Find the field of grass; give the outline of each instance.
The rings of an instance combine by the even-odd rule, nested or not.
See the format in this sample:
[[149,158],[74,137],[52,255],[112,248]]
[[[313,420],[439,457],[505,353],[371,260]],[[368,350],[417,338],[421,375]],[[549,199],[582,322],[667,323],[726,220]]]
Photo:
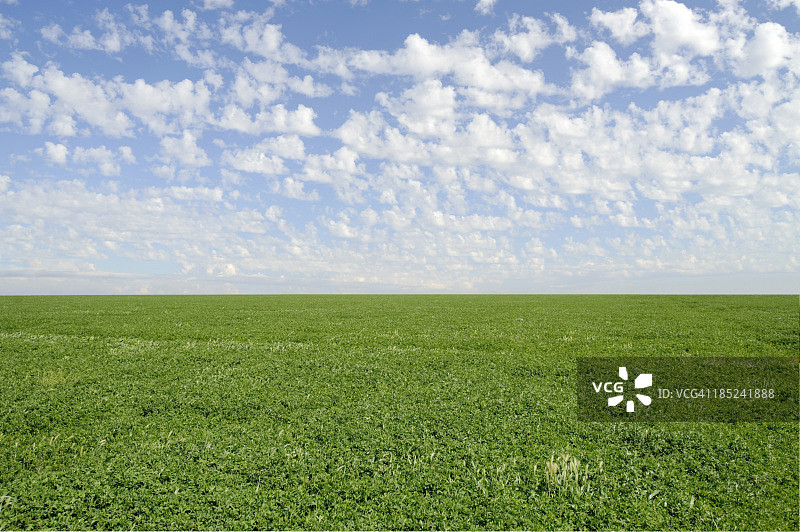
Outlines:
[[0,523],[2,529],[611,529],[798,530],[798,426],[794,423],[590,423],[576,420],[576,356],[797,356],[800,351],[800,320],[797,296],[128,296],[124,297],[4,297],[0,299]]

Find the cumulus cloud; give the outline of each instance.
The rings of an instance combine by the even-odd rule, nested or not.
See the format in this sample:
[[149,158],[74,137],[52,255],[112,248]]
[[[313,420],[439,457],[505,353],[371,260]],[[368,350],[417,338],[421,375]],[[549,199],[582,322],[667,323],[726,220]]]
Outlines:
[[279,155],[269,152],[269,148],[263,144],[249,149],[241,150],[226,151],[223,155],[223,162],[228,165],[238,170],[254,173],[269,174],[283,174],[286,170],[283,160]]
[[627,7],[617,11],[611,12],[604,12],[595,7],[592,11],[590,18],[593,25],[603,27],[609,31],[615,40],[624,45],[630,45],[638,39],[648,34],[650,30],[647,24],[637,19],[638,15],[637,9],[633,7]]
[[509,21],[509,32],[497,31],[494,35],[494,40],[500,44],[505,51],[513,53],[525,62],[530,62],[537,56],[539,52],[552,44],[562,44],[575,40],[577,32],[562,15],[552,14],[551,18],[557,27],[555,32],[551,32],[543,21],[532,17],[522,17],[515,14]]
[[11,39],[13,35],[13,30],[19,23],[13,19],[7,18],[0,13],[0,39]]
[[572,88],[577,96],[590,100],[600,98],[618,86],[645,88],[655,84],[656,76],[649,61],[637,53],[633,53],[628,60],[623,61],[618,59],[614,50],[606,42],[599,41],[594,43],[575,57],[588,66],[584,69],[573,73]]
[[[29,92],[30,97],[41,93],[53,98],[52,109],[47,110],[58,116],[77,116],[87,124],[96,128],[103,133],[114,137],[130,135],[133,122],[116,104],[113,83],[96,83],[78,74],[67,75],[53,65],[49,65],[30,79],[30,85],[35,88]],[[21,65],[17,64],[17,73]]]
[[233,0],[203,0],[202,9],[206,10],[221,9],[225,9],[233,7]]
[[70,33],[66,33],[59,24],[52,23],[40,29],[42,37],[55,44],[62,44],[77,50],[97,50],[112,54],[118,53],[128,46],[138,43],[149,47],[152,40],[132,32],[112,14],[106,7],[94,15],[95,23],[100,31],[96,37],[90,30],[75,26]]
[[11,60],[3,62],[2,67],[4,76],[23,88],[27,88],[31,83],[33,77],[40,69],[36,66],[27,62],[22,54],[18,52],[13,52]]
[[547,90],[543,74],[539,71],[528,70],[506,60],[502,60],[492,63],[485,49],[478,44],[476,35],[465,31],[455,41],[442,45],[430,42],[418,34],[409,35],[405,40],[403,47],[391,54],[379,51],[362,51],[354,54],[349,62],[353,67],[370,73],[402,75],[423,79],[450,75],[458,85],[494,92],[518,92],[533,98]]
[[73,162],[82,165],[94,165],[102,176],[118,176],[121,170],[120,161],[130,164],[135,163],[135,158],[129,146],[121,146],[116,154],[105,146],[90,148],[76,147],[72,156]]
[[186,79],[176,83],[164,80],[151,85],[140,78],[131,83],[118,82],[116,88],[119,95],[119,105],[141,121],[153,133],[158,135],[175,132],[179,129],[197,127],[205,121],[210,113],[211,92],[203,80],[196,82]]
[[456,106],[456,91],[451,87],[446,87],[438,80],[427,80],[408,89],[398,98],[393,98],[385,93],[379,93],[376,97],[377,101],[384,105],[410,133],[423,136],[450,136],[455,132]]
[[267,12],[258,15],[241,12],[233,16],[225,16],[221,22],[221,41],[245,52],[253,53],[265,58],[279,62],[296,63],[301,61],[305,55],[299,47],[285,41],[280,24],[273,24],[269,22],[271,14]]
[[687,51],[692,55],[709,55],[718,49],[720,45],[718,32],[715,26],[704,21],[700,14],[683,4],[670,0],[646,0],[641,3],[640,8],[643,14],[648,18],[654,38],[652,44],[655,54],[666,56],[674,54],[682,50]]
[[493,12],[494,7],[498,0],[479,0],[475,6],[474,10],[479,13],[483,15],[487,15]]
[[746,42],[741,51],[738,63],[738,72],[744,77],[751,77],[757,75],[764,75],[786,65],[790,57],[800,55],[800,41],[791,38],[785,28],[779,24],[772,22],[760,24],[755,28],[753,37]]
[[187,130],[179,137],[165,137],[160,140],[162,157],[165,162],[177,162],[184,166],[195,168],[211,165],[211,161],[204,150],[196,144],[198,137],[193,133]]
[[63,165],[66,164],[68,152],[67,146],[60,144],[56,144],[49,141],[45,143],[45,147],[43,153],[47,160],[54,163]]
[[228,105],[223,108],[220,116],[216,123],[221,128],[252,134],[259,134],[268,132],[293,133],[308,136],[315,136],[320,134],[321,130],[313,123],[316,115],[313,108],[300,104],[295,111],[290,111],[281,103],[252,115],[236,105]]
[[800,0],[768,0],[768,3],[775,9],[783,9],[788,7],[793,6],[799,16],[800,14]]

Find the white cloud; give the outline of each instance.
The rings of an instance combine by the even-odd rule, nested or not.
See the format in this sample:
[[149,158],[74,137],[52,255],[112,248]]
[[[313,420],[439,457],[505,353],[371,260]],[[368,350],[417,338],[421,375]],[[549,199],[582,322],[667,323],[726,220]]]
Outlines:
[[97,38],[90,30],[76,27],[68,35],[58,24],[52,23],[40,29],[42,37],[55,44],[62,44],[62,39],[66,46],[79,50],[99,50],[114,55],[132,44],[139,43],[147,47],[151,45],[151,41],[128,30],[126,26],[118,21],[114,15],[107,8],[97,12],[94,18],[97,25],[101,31]]
[[498,0],[479,0],[476,5],[474,9],[477,12],[483,15],[487,15],[493,12],[494,7]]
[[315,98],[329,96],[333,92],[326,84],[317,83],[311,75],[305,75],[302,79],[296,76],[290,76],[287,70],[279,63],[269,60],[255,63],[245,56],[235,76],[235,80],[230,91],[230,97],[233,102],[247,109],[258,103],[262,105],[269,105],[281,97],[286,89],[306,96]]
[[128,164],[132,164],[136,162],[136,159],[130,146],[121,146],[118,150],[120,159]]
[[649,33],[649,28],[647,24],[636,20],[638,15],[636,8],[630,7],[626,7],[620,10],[613,12],[604,12],[594,7],[591,14],[590,19],[593,25],[604,27],[609,30],[615,40],[624,45],[629,45]]
[[167,162],[177,161],[184,166],[196,168],[210,165],[211,161],[204,150],[197,145],[197,136],[186,129],[180,137],[165,137],[161,139],[161,148],[163,160]]
[[288,111],[282,103],[259,112],[252,116],[236,105],[227,105],[222,109],[220,118],[216,122],[219,127],[226,129],[252,134],[258,134],[267,132],[288,133],[294,133],[306,136],[316,136],[322,132],[314,123],[315,113],[313,109],[301,104],[293,111]]
[[48,141],[45,142],[44,155],[48,161],[62,165],[66,164],[68,152],[68,147],[62,144],[56,144]]
[[204,80],[193,82],[187,79],[174,83],[165,79],[152,85],[139,78],[131,84],[119,82],[116,88],[120,96],[119,104],[137,118],[155,134],[173,133],[180,129],[200,127],[210,116],[211,93]]
[[96,83],[76,73],[68,76],[52,65],[48,65],[41,73],[36,75],[32,81],[32,86],[54,96],[53,109],[57,114],[76,115],[89,124],[95,127],[107,135],[116,136],[130,135],[133,124],[129,117],[118,107],[115,101],[115,89],[112,83]]
[[283,174],[286,170],[282,158],[276,155],[265,153],[262,149],[256,148],[251,149],[228,151],[224,152],[222,159],[224,163],[240,171],[270,175],[277,174]]
[[317,98],[329,96],[333,92],[327,85],[316,83],[313,77],[309,75],[305,75],[302,79],[298,77],[293,77],[289,79],[288,86],[294,91],[305,96]]
[[741,56],[737,66],[740,74],[745,77],[751,77],[757,75],[765,75],[769,72],[780,68],[786,65],[789,58],[793,56],[800,56],[800,42],[796,39],[792,41],[786,29],[779,24],[772,22],[760,24],[755,28],[753,37],[746,42],[742,50]]
[[312,60],[306,59],[300,63],[309,68],[325,74],[333,74],[345,80],[349,80],[353,79],[354,75],[347,64],[353,51],[335,49],[328,46],[317,46],[317,56]]
[[450,136],[455,132],[456,106],[456,91],[451,87],[446,87],[438,80],[427,80],[408,89],[398,98],[393,98],[385,93],[376,94],[376,100],[386,107],[410,133],[422,136],[433,136],[446,137]]
[[703,22],[699,14],[683,4],[670,0],[646,0],[641,3],[640,8],[643,14],[650,20],[651,30],[654,36],[652,45],[656,54],[667,56],[684,51],[688,51],[690,55],[710,55],[720,47],[718,32],[715,26]]
[[120,163],[133,164],[136,160],[130,146],[121,146],[116,153],[103,145],[91,148],[77,147],[72,150],[71,157],[69,148],[63,144],[46,141],[44,148],[34,150],[50,162],[64,166],[68,163],[68,158],[75,164],[81,166],[93,165],[102,176],[118,176],[121,170]]
[[22,127],[27,126],[27,131],[33,134],[40,133],[51,112],[50,106],[51,101],[47,94],[34,89],[28,92],[27,96],[12,88],[8,87],[0,89],[0,123],[12,123]]
[[164,11],[160,17],[153,19],[153,23],[163,31],[165,41],[171,44],[179,43],[185,45],[196,39],[202,40],[211,38],[212,33],[207,24],[198,20],[196,13],[188,9],[183,9],[181,13],[182,21],[178,20],[171,10]]
[[292,199],[296,199],[306,201],[318,201],[320,197],[317,191],[306,192],[305,188],[305,184],[303,181],[295,179],[291,177],[287,177],[277,183],[273,189],[274,193],[279,194]]
[[271,15],[269,11],[257,15],[241,12],[233,16],[224,16],[221,22],[221,42],[235,47],[242,51],[256,54],[268,59],[279,62],[294,63],[300,62],[304,57],[302,50],[293,44],[284,42],[284,37],[279,24],[272,24],[268,22]]
[[22,58],[21,54],[14,54],[11,60],[2,64],[4,75],[22,88],[30,89],[27,96],[29,104],[22,103],[25,97],[17,91],[6,89],[6,98],[16,101],[19,107],[13,114],[20,116],[35,114],[39,120],[52,116],[51,131],[61,136],[71,136],[77,133],[76,118],[110,136],[130,136],[135,124],[130,116],[137,118],[153,133],[158,135],[201,126],[210,118],[211,92],[203,79],[196,82],[186,79],[178,83],[164,80],[151,85],[140,79],[128,84],[121,77],[110,81],[94,81],[77,74],[67,75],[50,63],[43,72]]
[[582,99],[593,100],[601,97],[620,86],[644,88],[654,85],[656,77],[649,62],[637,53],[633,53],[627,61],[620,61],[617,57],[615,52],[606,42],[596,41],[576,57],[588,66],[587,68],[573,72],[572,85],[573,93]]
[[303,159],[305,156],[305,147],[303,141],[296,135],[280,135],[275,137],[266,138],[257,144],[256,147],[264,152],[274,154],[284,158],[293,159]]
[[163,189],[155,188],[150,188],[148,191],[153,198],[170,197],[180,201],[202,201],[219,202],[223,201],[224,192],[218,187],[212,188],[201,186],[197,187],[177,186],[172,186]]
[[202,10],[227,9],[233,7],[235,1],[231,0],[203,0]]
[[216,68],[218,64],[216,51],[204,47],[216,37],[215,33],[208,24],[200,20],[194,11],[187,9],[181,10],[180,19],[170,10],[165,11],[159,16],[152,19],[146,6],[129,7],[132,17],[137,25],[147,29],[157,28],[161,31],[160,35],[148,35],[141,38],[142,43],[149,51],[158,43],[166,50],[193,67],[211,69]]
[[121,146],[116,154],[105,146],[100,146],[95,148],[90,148],[76,147],[73,152],[72,159],[76,164],[85,165],[91,164],[96,166],[98,171],[105,176],[118,176],[121,171],[119,161],[121,160],[129,164],[136,162],[130,146]]
[[525,62],[530,62],[537,56],[539,52],[552,44],[562,44],[576,39],[576,31],[563,16],[555,14],[550,16],[557,25],[557,33],[551,33],[543,21],[532,17],[521,17],[515,14],[509,21],[509,34],[498,30],[494,35],[494,40],[500,44],[505,51],[513,53]]
[[300,176],[307,180],[325,183],[331,183],[337,180],[342,181],[348,181],[358,174],[363,173],[363,167],[358,164],[359,154],[347,147],[343,147],[332,154],[308,155],[305,159],[304,171]]
[[768,0],[768,3],[775,9],[783,9],[792,5],[800,16],[800,0]]
[[451,75],[457,84],[492,92],[515,92],[527,95],[532,98],[548,90],[542,72],[528,70],[508,61],[502,60],[492,64],[484,49],[479,45],[475,34],[465,31],[455,40],[445,45],[431,43],[417,34],[409,35],[404,42],[404,46],[392,54],[375,50],[357,52],[350,58],[350,63],[354,68],[373,73],[411,76],[422,80],[430,78]]
[[65,34],[63,30],[59,24],[52,23],[42,28],[39,31],[43,38],[53,43],[58,44],[62,38]]
[[11,39],[13,36],[13,29],[18,26],[18,22],[13,19],[9,19],[0,14],[0,39]]
[[23,88],[26,88],[30,85],[34,75],[39,71],[38,67],[29,63],[24,59],[22,54],[18,52],[14,52],[10,61],[3,62],[2,67],[4,76]]

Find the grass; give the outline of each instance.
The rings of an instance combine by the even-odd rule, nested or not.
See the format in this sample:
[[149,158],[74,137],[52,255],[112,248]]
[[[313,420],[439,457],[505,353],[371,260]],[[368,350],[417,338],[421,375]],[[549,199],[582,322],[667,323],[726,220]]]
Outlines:
[[575,415],[575,356],[796,356],[800,350],[798,298],[777,296],[128,296],[124,297],[0,297],[0,527],[7,529],[648,529],[798,530],[798,426],[791,423],[583,423]]

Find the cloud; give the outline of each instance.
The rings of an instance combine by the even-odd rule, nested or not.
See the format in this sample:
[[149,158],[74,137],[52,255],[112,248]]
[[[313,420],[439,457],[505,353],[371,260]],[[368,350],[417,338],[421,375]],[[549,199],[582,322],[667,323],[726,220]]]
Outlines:
[[19,25],[19,23],[13,19],[9,19],[0,14],[0,39],[12,39],[13,35],[13,29]]
[[101,31],[97,38],[90,30],[76,27],[68,34],[58,24],[52,23],[40,29],[40,33],[46,40],[55,44],[63,44],[70,48],[78,50],[96,50],[103,51],[109,54],[115,54],[134,44],[142,44],[147,47],[151,46],[151,40],[129,31],[127,27],[118,21],[115,15],[106,8],[95,13],[95,22]]
[[273,154],[271,155],[258,148],[252,148],[247,150],[243,150],[227,151],[223,154],[222,161],[233,168],[243,171],[253,173],[259,173],[268,175],[281,174],[286,173],[286,168],[281,157]]
[[321,198],[316,190],[309,192],[305,191],[305,184],[303,181],[295,179],[291,177],[286,177],[281,181],[276,183],[273,189],[273,193],[282,195],[288,198],[306,201],[317,201]]
[[22,54],[18,52],[13,52],[11,61],[5,61],[2,65],[4,76],[23,88],[27,88],[30,84],[34,76],[39,70],[39,68],[27,62]]
[[254,104],[269,105],[281,97],[285,91],[289,90],[306,96],[315,98],[328,96],[333,92],[328,86],[316,82],[311,75],[305,75],[302,79],[296,76],[290,76],[286,68],[274,61],[263,61],[255,63],[246,56],[236,74],[235,79],[230,90],[229,95],[232,101],[246,109],[251,108]]
[[493,12],[494,7],[498,0],[479,0],[476,5],[474,9],[477,12],[483,15],[487,15]]
[[68,152],[68,148],[62,144],[57,144],[47,141],[45,144],[44,152],[43,153],[47,160],[54,163],[63,165],[66,164]]
[[25,129],[32,134],[40,133],[44,125],[51,114],[51,101],[48,95],[38,90],[32,90],[26,95],[10,87],[0,89],[0,123],[11,123]]
[[768,0],[768,3],[775,9],[783,9],[792,5],[800,16],[800,0]]
[[184,166],[194,168],[207,166],[211,164],[211,160],[207,155],[205,151],[197,145],[197,136],[186,129],[180,137],[165,137],[160,140],[161,148],[162,158],[166,163],[177,162]]
[[115,88],[120,97],[119,105],[141,121],[153,133],[157,135],[176,132],[181,129],[200,127],[208,118],[210,114],[211,92],[203,80],[195,82],[185,79],[179,82],[161,81],[151,85],[140,78],[131,83],[118,82]]
[[119,176],[121,170],[120,163],[132,164],[137,162],[130,146],[120,146],[116,153],[103,145],[98,147],[86,148],[79,146],[73,149],[71,157],[69,148],[65,145],[46,141],[44,148],[40,148],[34,151],[41,155],[49,162],[63,166],[67,165],[69,159],[72,163],[82,166],[93,165],[102,176]]
[[667,56],[683,51],[691,56],[696,55],[710,55],[720,47],[718,31],[714,25],[703,22],[699,14],[683,4],[670,0],[646,0],[640,3],[640,11],[649,19],[651,30],[654,36],[652,46],[656,55]]
[[521,17],[515,14],[509,21],[509,33],[497,30],[494,35],[494,40],[500,44],[505,51],[513,53],[525,62],[530,62],[537,56],[540,51],[553,44],[562,44],[575,40],[577,35],[576,31],[562,15],[554,14],[550,16],[558,28],[555,33],[551,33],[543,21],[532,17]]
[[242,51],[256,54],[265,58],[282,63],[298,63],[304,59],[304,53],[300,48],[290,43],[284,42],[284,38],[280,24],[270,24],[271,13],[269,10],[260,14],[250,14],[240,11],[237,15],[223,17],[220,24],[221,42],[232,46]]
[[587,68],[573,72],[572,83],[572,90],[574,95],[587,100],[592,100],[602,97],[619,86],[645,88],[656,84],[657,75],[649,61],[637,53],[633,53],[628,60],[622,61],[618,59],[614,50],[604,42],[598,40],[575,57],[588,66]]
[[737,66],[738,72],[744,77],[751,77],[757,75],[763,75],[787,65],[788,61],[791,57],[800,57],[800,41],[791,38],[785,28],[779,24],[772,22],[759,24],[755,29],[753,37],[747,41],[743,47]]
[[305,159],[304,170],[301,175],[302,179],[325,183],[330,183],[347,181],[352,180],[354,176],[363,172],[363,167],[358,164],[358,153],[344,146],[332,154],[309,155]]
[[212,32],[208,25],[201,21],[199,21],[196,13],[188,9],[183,9],[181,12],[182,21],[178,20],[171,10],[164,11],[161,16],[152,20],[153,24],[163,31],[163,39],[168,43],[172,45],[178,44],[187,45],[196,39],[203,40],[208,39],[212,37]]
[[431,43],[416,33],[408,36],[404,42],[404,46],[392,54],[376,51],[363,51],[355,53],[350,60],[350,64],[355,68],[375,74],[389,74],[411,76],[418,79],[424,79],[451,75],[456,84],[492,92],[517,92],[532,97],[548,90],[541,72],[528,70],[508,61],[502,60],[493,64],[487,55],[486,50],[479,45],[476,35],[465,31],[453,42],[443,45]]
[[650,29],[646,23],[637,20],[638,13],[635,7],[627,7],[614,12],[604,12],[594,7],[590,17],[591,23],[595,26],[601,26],[607,29],[615,40],[624,45],[630,45],[638,39],[648,34]]
[[385,93],[377,93],[376,100],[380,103],[391,113],[406,130],[413,134],[421,136],[449,137],[455,132],[456,106],[456,91],[451,87],[446,87],[438,80],[427,80],[404,91],[400,97],[394,98]]
[[53,65],[49,65],[32,79],[31,86],[54,97],[53,108],[54,114],[70,116],[76,115],[91,126],[95,127],[103,133],[115,137],[131,135],[132,121],[115,103],[115,89],[112,83],[96,83],[76,73],[68,76]]
[[37,119],[53,118],[51,128],[57,135],[70,136],[76,134],[76,119],[96,128],[102,133],[112,136],[132,136],[135,124],[132,117],[137,119],[153,133],[159,135],[202,126],[210,117],[211,92],[204,80],[194,82],[187,79],[177,82],[165,80],[150,84],[140,78],[129,84],[121,78],[100,82],[88,79],[77,73],[68,75],[52,64],[47,65],[43,71],[23,58],[21,54],[13,54],[12,59],[2,64],[5,77],[24,89],[29,89],[27,96],[28,103],[20,103],[26,99],[23,93],[9,88],[5,89],[6,99],[15,101],[23,107],[7,112],[18,116],[17,123],[26,115],[36,115]]
[[259,134],[268,132],[287,133],[294,133],[306,136],[316,136],[322,132],[314,123],[315,113],[313,108],[300,104],[295,111],[290,111],[282,104],[278,104],[252,115],[235,105],[228,105],[223,108],[220,116],[216,122],[219,127],[244,133]]
[[202,10],[227,9],[233,7],[234,1],[232,0],[203,0]]
[[95,165],[100,173],[105,176],[116,176],[120,175],[121,170],[119,162],[121,160],[129,164],[136,162],[130,146],[121,146],[116,154],[104,146],[100,146],[95,148],[90,148],[76,147],[72,155],[73,162],[83,165],[91,164]]

